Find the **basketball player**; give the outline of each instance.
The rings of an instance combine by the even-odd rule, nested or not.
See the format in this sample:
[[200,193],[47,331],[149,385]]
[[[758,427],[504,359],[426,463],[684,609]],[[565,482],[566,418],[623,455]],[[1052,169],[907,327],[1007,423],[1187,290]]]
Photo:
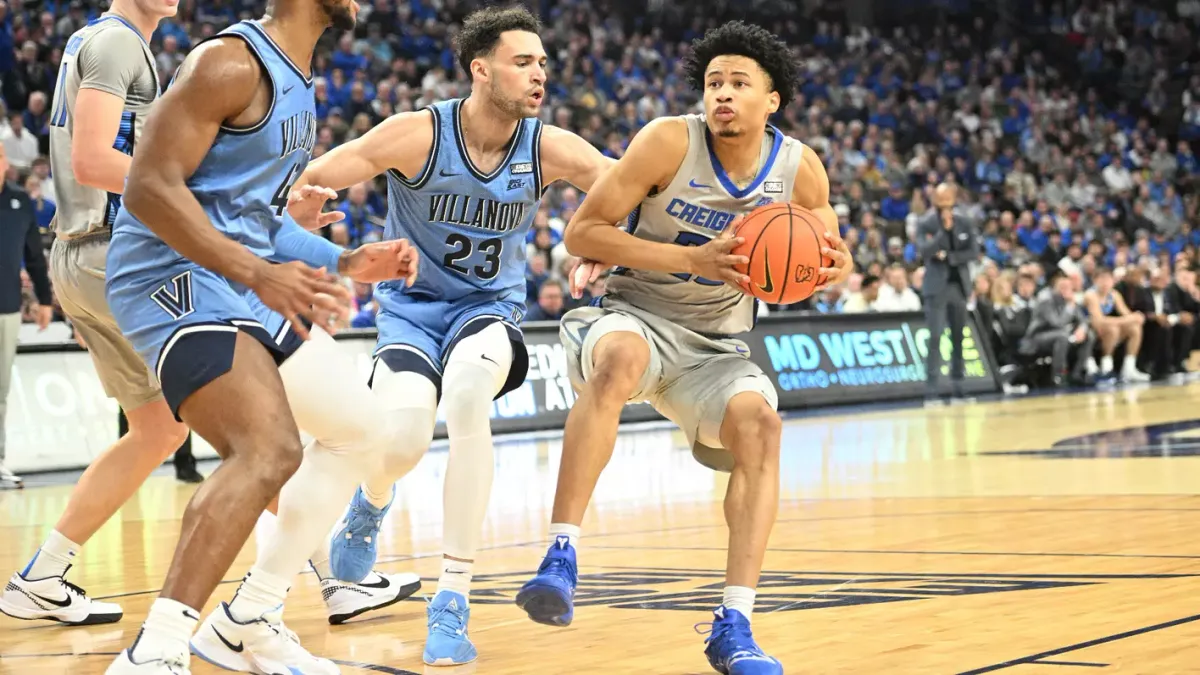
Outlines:
[[[310,63],[315,44],[328,25],[350,30],[358,8],[352,0],[278,0],[263,21],[241,21],[195,49],[184,62],[173,85],[151,113],[131,166],[125,201],[116,221],[108,255],[107,297],[118,324],[147,365],[154,367],[170,410],[216,448],[225,461],[197,491],[184,516],[181,537],[161,593],[133,645],[119,654],[108,673],[188,673],[189,645],[198,614],[274,494],[280,494],[278,529],[230,604],[218,607],[190,647],[225,668],[247,672],[338,673],[332,662],[309,655],[281,622],[280,612],[292,575],[327,534],[354,488],[378,460],[377,449],[400,433],[366,387],[353,381],[353,367],[321,329],[346,313],[347,291],[325,272],[340,260],[331,250],[318,270],[299,262],[271,264],[277,239],[298,238],[288,250],[307,260],[320,245],[319,238],[283,221],[291,184],[306,166],[317,133],[311,74],[294,64]],[[314,420],[309,430],[317,439],[302,452],[294,416]],[[281,369],[278,365],[301,339],[310,339]],[[412,283],[411,255],[396,272]],[[218,640],[225,652],[204,651]]]
[[[332,537],[331,559],[334,576],[355,582],[373,567],[379,526],[394,497],[394,485],[413,453],[424,451],[432,439],[439,397],[444,408],[450,447],[444,494],[444,559],[436,596],[428,607],[428,637],[423,656],[428,665],[453,665],[473,661],[477,654],[468,634],[470,583],[493,478],[494,459],[489,417],[492,401],[524,382],[528,360],[519,327],[525,308],[525,240],[546,186],[560,178],[586,192],[611,161],[579,136],[536,120],[544,95],[546,55],[539,36],[540,22],[523,8],[487,8],[467,17],[458,36],[458,61],[473,80],[468,98],[441,102],[419,111],[393,116],[357,140],[338,147],[312,163],[297,185],[311,183],[338,189],[386,172],[390,199],[386,237],[409,237],[425,259],[420,279],[410,288],[386,282],[377,289],[379,334],[372,388],[391,406],[406,406],[397,418],[404,433],[393,441],[382,471],[373,474],[355,496],[343,528]],[[316,213],[296,211],[292,213],[302,225]]]
[[1120,377],[1125,382],[1148,382],[1151,376],[1136,369],[1136,361],[1142,342],[1142,335],[1145,318],[1144,313],[1131,311],[1120,294],[1114,291],[1114,280],[1112,271],[1105,267],[1097,267],[1093,279],[1094,287],[1084,292],[1083,305],[1084,309],[1101,345],[1101,362],[1098,369],[1101,378],[1112,378],[1116,376],[1114,372],[1113,354],[1118,344],[1125,343],[1126,352]]
[[[117,604],[94,601],[64,578],[82,548],[180,444],[188,428],[176,420],[162,396],[156,378],[121,334],[104,298],[105,258],[131,158],[146,116],[160,89],[147,40],[161,19],[176,14],[173,0],[115,0],[109,11],[71,37],[63,59],[51,117],[51,161],[59,202],[54,225],[56,236],[51,258],[56,292],[66,312],[85,339],[107,394],[119,401],[130,423],[130,432],[92,462],[73,490],[67,508],[47,539],[23,570],[13,574],[0,596],[0,611],[15,618],[52,620],[69,624],[95,624],[119,621],[124,613]],[[358,588],[333,579],[328,570],[328,546],[320,546],[311,560],[321,579],[323,595],[331,623],[396,601],[420,588],[415,575],[374,575]],[[309,259],[337,261],[348,276],[391,278],[386,259],[401,252],[394,244],[363,247],[338,259],[340,250],[323,240],[307,236],[292,224],[299,236],[281,236],[276,243],[281,258],[287,259],[293,241]]]
[[[749,628],[756,586],[777,508],[781,422],[776,412],[777,394],[769,378],[749,359],[746,345],[732,336],[749,331],[754,323],[756,301],[741,291],[749,280],[733,266],[749,261],[730,252],[742,240],[734,235],[735,219],[764,204],[789,201],[813,211],[827,227],[825,253],[837,266],[818,270],[830,284],[844,280],[853,268],[848,251],[834,238],[838,221],[828,201],[828,177],[816,153],[767,124],[768,117],[790,101],[797,77],[788,47],[762,28],[731,21],[695,42],[687,67],[688,79],[703,91],[705,114],[655,119],[634,137],[624,157],[599,179],[564,233],[571,254],[621,268],[608,280],[607,294],[594,306],[573,310],[563,318],[561,331],[571,378],[580,394],[567,419],[550,535],[553,542],[536,576],[521,589],[515,601],[537,622],[563,627],[572,621],[577,574],[576,551],[582,519],[600,474],[612,454],[621,410],[627,401],[647,401],[683,429],[702,464],[731,473],[724,509],[730,531],[724,600],[717,609],[705,650],[711,665],[721,673],[782,673],[782,666],[758,647]],[[633,212],[628,233],[611,225],[624,215]]]

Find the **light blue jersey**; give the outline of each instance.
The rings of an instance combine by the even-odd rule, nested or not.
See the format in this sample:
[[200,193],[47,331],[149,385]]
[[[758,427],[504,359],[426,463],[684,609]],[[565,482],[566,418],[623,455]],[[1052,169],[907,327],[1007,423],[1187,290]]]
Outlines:
[[419,174],[409,178],[392,169],[388,174],[389,209],[385,230],[386,239],[408,239],[422,257],[420,272],[414,285],[407,289],[402,281],[381,283],[377,289],[379,342],[377,353],[393,370],[420,371],[437,383],[449,351],[459,339],[479,330],[491,320],[506,323],[517,354],[510,379],[520,385],[525,373],[525,354],[518,327],[525,312],[525,240],[540,204],[543,189],[539,159],[542,124],[532,117],[518,122],[505,157],[489,174],[478,169],[468,157],[461,124],[461,99],[440,102],[430,106],[435,132],[428,160]]
[[[220,32],[217,37],[235,35],[245,40],[264,68],[274,91],[272,106],[263,120],[251,128],[234,129],[223,126],[209,151],[186,184],[200,203],[213,226],[226,236],[240,242],[262,258],[274,254],[274,236],[281,225],[290,187],[306,168],[316,138],[317,124],[312,84],[267,35],[256,21],[242,21]],[[156,235],[127,211],[121,210],[114,224],[114,232],[157,239]],[[159,265],[180,260],[182,256],[163,245],[165,259],[148,260],[140,251],[137,257],[144,263]]]
[[[235,335],[241,329],[255,336],[279,356],[282,334],[273,325],[269,333],[262,322],[282,323],[249,290],[193,263],[171,248],[123,207],[117,215],[108,255],[108,299],[119,327],[158,377],[173,411],[188,395],[231,368]],[[312,83],[255,21],[242,21],[214,36],[243,39],[260,64],[273,93],[269,110],[260,122],[249,128],[222,127],[200,165],[186,182],[215,229],[265,259],[275,254],[275,238],[281,227],[289,188],[307,165],[317,132]]]

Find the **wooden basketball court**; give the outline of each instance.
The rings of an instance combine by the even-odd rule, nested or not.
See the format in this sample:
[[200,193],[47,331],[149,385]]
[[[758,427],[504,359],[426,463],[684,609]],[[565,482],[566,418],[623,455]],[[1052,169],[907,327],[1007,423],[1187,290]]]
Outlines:
[[[783,661],[788,673],[1179,673],[1200,671],[1200,435],[1200,383],[998,401],[932,409],[905,407],[790,418],[784,432],[782,503],[759,593],[754,623],[760,644]],[[574,625],[561,630],[534,624],[510,601],[542,555],[560,449],[558,437],[503,442],[498,451],[496,480],[473,597],[472,635],[481,655],[478,663],[453,670],[421,665],[426,618],[421,596],[340,627],[328,626],[313,574],[299,577],[284,618],[311,651],[338,660],[345,673],[624,674],[710,673],[694,624],[707,621],[720,596],[726,534],[721,507],[725,479],[696,465],[675,431],[661,425],[624,432],[583,529],[580,590]],[[102,674],[115,652],[131,642],[166,571],[190,488],[158,476],[86,547],[72,579],[93,594],[123,603],[126,619],[111,626],[72,628],[0,618],[0,673]],[[444,445],[404,481],[382,536],[381,570],[419,572],[431,596],[438,567]],[[0,491],[0,575],[22,566],[64,508],[70,485],[38,486],[36,477],[24,491]],[[216,593],[227,600],[254,557],[251,542]],[[219,672],[194,658],[193,673]]]

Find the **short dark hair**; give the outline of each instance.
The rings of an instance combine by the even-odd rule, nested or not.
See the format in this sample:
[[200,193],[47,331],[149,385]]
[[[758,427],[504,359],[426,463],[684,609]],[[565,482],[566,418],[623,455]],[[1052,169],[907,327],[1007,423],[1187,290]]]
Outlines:
[[463,23],[457,38],[457,54],[460,65],[469,77],[471,76],[470,64],[476,58],[492,53],[504,32],[516,30],[540,34],[542,26],[539,19],[522,6],[516,5],[509,7],[488,7],[477,11],[467,16]]
[[709,31],[701,38],[693,42],[692,51],[685,65],[688,80],[696,89],[703,91],[707,67],[714,58],[724,55],[742,56],[755,61],[768,75],[770,87],[780,95],[780,109],[787,106],[792,99],[797,85],[797,69],[788,45],[764,28],[739,21],[731,21]]
[[1094,270],[1092,275],[1093,279],[1102,276],[1107,275],[1111,276],[1113,273],[1112,269],[1105,265],[1097,265]]

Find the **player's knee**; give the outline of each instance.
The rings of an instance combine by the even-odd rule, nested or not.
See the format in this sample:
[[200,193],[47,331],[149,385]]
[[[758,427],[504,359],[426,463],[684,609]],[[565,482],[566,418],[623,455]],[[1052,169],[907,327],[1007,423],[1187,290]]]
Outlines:
[[239,470],[250,472],[262,488],[274,494],[285,484],[298,469],[303,457],[303,450],[298,437],[290,438],[282,434],[276,434],[272,437],[260,438],[246,438],[243,442],[234,444],[239,453],[251,457],[251,461],[240,463]]
[[164,459],[172,456],[185,441],[189,433],[189,428],[175,419],[165,401],[160,399],[127,412],[126,416],[129,423],[129,433],[137,439],[142,447],[152,446],[159,451]]
[[432,440],[435,425],[438,396],[436,385],[427,376],[409,371],[395,372],[386,367],[378,367],[373,376],[372,393],[381,403],[384,409],[383,417],[390,421],[387,432],[391,435],[384,443],[380,457],[380,469],[387,477],[398,479],[408,473],[424,454]]
[[588,378],[588,385],[599,398],[612,401],[623,405],[634,393],[649,364],[650,357],[649,346],[641,337],[631,333],[614,333],[603,337],[594,351],[592,372]]
[[464,425],[488,424],[494,393],[494,384],[491,372],[477,365],[453,363],[447,367],[442,385],[442,403],[448,428]]
[[419,408],[409,408],[395,411],[390,414],[395,423],[389,426],[391,436],[384,441],[380,454],[380,462],[383,475],[398,479],[404,476],[417,464],[432,442],[436,419],[436,411]]
[[778,466],[782,425],[781,417],[766,401],[756,395],[746,393],[732,399],[727,409],[726,420],[727,433],[722,434],[730,450],[734,456],[736,465],[746,469],[762,469],[772,466]]

